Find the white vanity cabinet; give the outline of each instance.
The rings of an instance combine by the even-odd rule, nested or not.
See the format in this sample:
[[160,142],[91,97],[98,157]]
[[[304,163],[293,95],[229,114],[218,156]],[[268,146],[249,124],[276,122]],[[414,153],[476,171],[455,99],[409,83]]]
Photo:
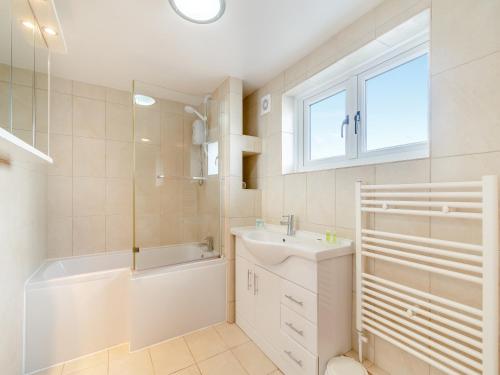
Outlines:
[[276,265],[264,265],[249,252],[240,236],[236,236],[236,322],[286,375],[323,375],[328,359],[351,350],[352,259],[352,252],[342,251],[318,262],[293,256]]

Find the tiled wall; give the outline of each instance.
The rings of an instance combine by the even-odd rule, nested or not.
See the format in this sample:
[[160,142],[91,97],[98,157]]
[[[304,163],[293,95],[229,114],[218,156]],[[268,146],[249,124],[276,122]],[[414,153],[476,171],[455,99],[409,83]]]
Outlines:
[[52,77],[51,110],[50,151],[55,163],[48,170],[48,257],[61,257],[86,254],[108,250],[123,250],[132,248],[132,115],[130,94],[124,92]]
[[47,249],[47,167],[40,161],[36,163],[21,162],[10,160],[7,155],[0,151],[0,237],[2,245],[0,253],[0,314],[0,329],[2,333],[0,339],[0,364],[1,372],[5,374],[22,374],[24,283],[46,257]]
[[[500,0],[473,1],[465,0],[388,0],[342,31],[312,53],[282,73],[257,92],[245,98],[244,111],[245,125],[255,134],[263,138],[263,153],[260,167],[259,184],[263,189],[262,214],[267,221],[277,223],[281,214],[292,213],[298,215],[300,228],[322,232],[328,229],[337,231],[338,235],[353,238],[354,232],[354,182],[360,178],[369,183],[397,183],[475,180],[486,174],[500,174],[500,26],[497,19],[500,12]],[[431,157],[427,159],[287,175],[281,175],[282,138],[290,135],[281,129],[281,96],[283,92],[428,7],[431,7],[431,124],[430,129]],[[436,294],[478,305],[481,300],[481,292],[476,286],[377,261],[374,265],[375,273]],[[399,230],[405,233],[444,239],[480,242],[480,227],[469,222],[456,222],[452,225],[440,218],[393,218],[376,216],[373,223],[377,229]],[[436,375],[441,373],[382,340],[370,338],[366,356],[390,374]],[[258,98],[268,93],[272,94],[272,112],[261,117],[257,113]]]
[[[55,77],[52,79],[50,151],[55,163],[48,171],[48,251],[49,257],[64,257],[108,251],[125,250],[130,251],[132,247],[132,174],[133,170],[132,107],[130,93]],[[202,187],[185,178],[195,174],[190,163],[199,157],[199,150],[191,144],[191,125],[194,117],[184,112],[184,104],[158,99],[156,104],[150,107],[136,107],[137,144],[136,225],[137,242],[140,247],[155,246],[202,240],[207,235],[218,232],[219,225],[218,214],[213,211],[218,200],[218,178],[211,178]],[[162,173],[166,179],[157,179]]]

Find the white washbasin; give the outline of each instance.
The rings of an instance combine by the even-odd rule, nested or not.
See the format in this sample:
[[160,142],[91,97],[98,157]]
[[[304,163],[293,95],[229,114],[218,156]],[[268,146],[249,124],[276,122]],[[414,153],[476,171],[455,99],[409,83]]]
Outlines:
[[354,252],[352,251],[352,241],[344,239],[337,239],[335,243],[329,243],[325,241],[322,235],[316,234],[309,232],[300,232],[299,230],[295,236],[290,236],[272,231],[260,229],[248,229],[234,231],[234,234],[239,235],[248,251],[263,264],[268,265],[274,265],[282,263],[288,258],[294,256],[304,258],[315,262]]

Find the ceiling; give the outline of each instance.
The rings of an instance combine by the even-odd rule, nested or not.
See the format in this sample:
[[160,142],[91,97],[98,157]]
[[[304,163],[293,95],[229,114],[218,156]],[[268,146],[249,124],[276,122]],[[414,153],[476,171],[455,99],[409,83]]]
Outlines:
[[229,75],[243,79],[246,95],[258,88],[323,43],[330,37],[381,2],[383,0],[226,0],[226,14],[217,22],[208,26],[189,23],[174,13],[167,0],[55,0],[67,45],[67,54],[54,54],[51,62],[54,75],[120,89],[130,89],[132,79],[156,84],[170,89],[195,95],[201,95],[211,92]]

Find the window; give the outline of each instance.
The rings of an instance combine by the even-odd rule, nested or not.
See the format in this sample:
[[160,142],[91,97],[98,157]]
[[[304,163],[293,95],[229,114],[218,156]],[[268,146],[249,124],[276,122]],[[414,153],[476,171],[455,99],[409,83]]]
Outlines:
[[218,173],[218,142],[211,142],[207,144],[207,173],[209,176],[212,175],[217,175]]
[[[295,170],[304,170],[339,167],[428,157],[429,69],[429,61],[428,42],[414,47],[401,47],[377,58],[346,73],[340,75],[340,79],[329,84],[314,88],[309,85],[307,92],[295,96],[296,120],[296,153]],[[312,82],[321,82],[318,78]]]

